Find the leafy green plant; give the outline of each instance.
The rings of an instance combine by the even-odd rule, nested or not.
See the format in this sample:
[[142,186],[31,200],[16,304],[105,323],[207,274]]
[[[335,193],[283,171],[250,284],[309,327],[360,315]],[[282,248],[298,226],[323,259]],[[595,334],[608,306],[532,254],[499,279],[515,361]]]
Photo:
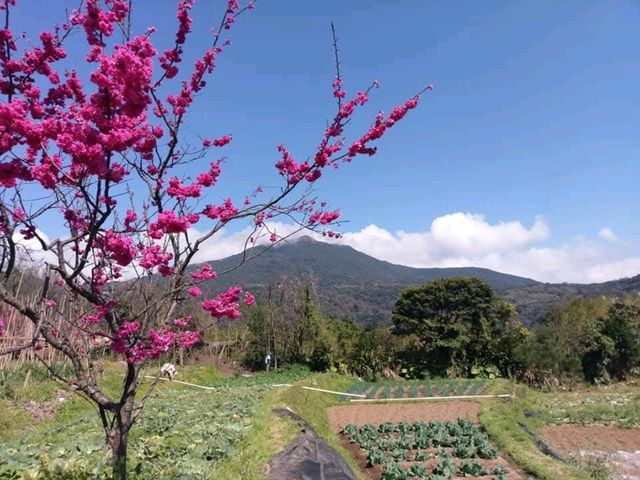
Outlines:
[[381,449],[377,448],[373,448],[373,449],[369,451],[367,459],[369,466],[373,466],[381,464],[385,462],[387,458],[385,454]]
[[386,422],[384,423],[379,425],[378,430],[379,431],[383,433],[389,434],[393,432],[394,432],[395,426],[392,422]]
[[417,450],[414,457],[414,461],[418,462],[422,462],[427,461],[430,457],[427,453],[421,450]]
[[406,461],[408,458],[408,449],[397,448],[392,451],[392,456],[393,460],[398,461]]
[[492,480],[507,480],[507,476],[508,472],[503,466],[496,466],[492,471]]
[[422,479],[426,478],[427,472],[426,467],[423,465],[417,465],[413,464],[415,465],[410,465],[407,471],[408,477],[410,477]]
[[489,444],[484,444],[477,447],[476,452],[478,456],[483,459],[494,459],[498,457],[498,452],[496,448]]
[[466,460],[461,463],[459,471],[465,477],[473,477],[482,476],[487,474],[486,470],[482,464],[475,460]]
[[435,466],[432,473],[438,475],[442,476],[447,479],[454,478],[456,474],[457,470],[455,464],[449,455],[445,453],[444,456],[441,448],[439,455],[439,462]]
[[407,473],[399,464],[395,463],[391,463],[386,465],[382,471],[381,480],[407,480]]
[[464,445],[459,445],[453,447],[452,453],[454,457],[465,459],[467,458],[471,458],[475,456],[475,452],[473,448],[469,446]]
[[381,392],[379,392],[378,397],[378,398],[382,399],[386,399],[390,398],[392,385],[388,384],[383,387]]

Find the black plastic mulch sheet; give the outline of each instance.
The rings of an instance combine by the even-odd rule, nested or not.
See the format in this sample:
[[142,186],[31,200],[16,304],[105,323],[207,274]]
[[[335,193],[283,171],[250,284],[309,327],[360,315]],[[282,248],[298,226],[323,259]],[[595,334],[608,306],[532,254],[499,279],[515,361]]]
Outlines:
[[268,480],[356,480],[356,476],[337,451],[324,442],[310,426],[299,416],[289,409],[276,409],[275,413],[280,416],[289,416],[293,418],[301,425],[303,432],[285,449],[273,457],[269,463]]

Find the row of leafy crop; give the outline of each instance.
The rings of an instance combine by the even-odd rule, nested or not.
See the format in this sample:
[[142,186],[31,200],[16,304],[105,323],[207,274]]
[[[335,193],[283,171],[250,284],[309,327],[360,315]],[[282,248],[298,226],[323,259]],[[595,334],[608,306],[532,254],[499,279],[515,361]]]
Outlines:
[[481,476],[492,475],[492,480],[506,480],[507,470],[501,466],[497,466],[490,470],[479,462],[475,460],[464,460],[457,466],[450,454],[445,451],[438,452],[438,461],[429,473],[427,466],[419,464],[411,464],[405,469],[400,463],[392,462],[385,464],[381,476],[381,480],[451,480],[458,476],[467,477],[477,477]]
[[410,424],[406,422],[390,423],[383,423],[376,427],[371,424],[367,424],[361,427],[350,424],[345,426],[342,431],[351,443],[356,443],[361,448],[369,452],[369,461],[372,465],[383,463],[382,458],[388,456],[385,452],[390,452],[392,459],[399,461],[409,461],[409,451],[418,450],[414,455],[422,456],[419,450],[440,447],[450,447],[454,456],[460,458],[472,458],[495,459],[498,454],[497,449],[492,446],[486,434],[470,421],[466,419],[460,419],[456,421],[442,422],[431,421],[427,423],[419,421]]
[[[368,467],[383,465],[382,480],[399,480],[407,478],[429,479],[436,480],[453,478],[458,474],[469,477],[487,475],[491,473],[476,459],[489,460],[497,458],[499,452],[490,442],[488,436],[469,420],[461,418],[456,421],[439,422],[435,421],[425,422],[421,421],[392,423],[388,422],[378,425],[366,424],[360,427],[353,424],[344,425],[341,433],[352,443],[356,444],[367,453]],[[412,464],[405,470],[400,463],[413,462],[426,462],[435,456],[433,452],[426,449],[437,450],[437,463],[430,473],[425,465]],[[491,472],[497,480],[505,478],[506,472],[502,467],[497,467]],[[462,459],[458,467],[454,461],[454,457]]]
[[362,394],[367,392],[367,397],[372,398],[380,398],[384,399],[393,398],[411,398],[439,396],[478,395],[486,385],[486,381],[482,379],[477,380],[454,380],[443,382],[411,382],[377,383],[361,382],[357,384],[351,389],[351,393]]

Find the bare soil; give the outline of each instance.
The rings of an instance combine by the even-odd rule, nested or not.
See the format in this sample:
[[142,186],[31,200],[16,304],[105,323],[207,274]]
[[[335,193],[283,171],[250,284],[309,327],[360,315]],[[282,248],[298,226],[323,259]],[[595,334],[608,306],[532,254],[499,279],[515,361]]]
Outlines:
[[593,425],[589,426],[569,425],[551,425],[543,427],[541,433],[543,437],[554,449],[572,454],[578,457],[587,458],[596,458],[605,463],[614,472],[615,478],[630,480],[640,480],[640,429],[625,429],[613,426]]
[[67,400],[70,395],[68,392],[58,390],[51,401],[43,401],[29,400],[19,406],[25,410],[37,421],[41,421],[50,419],[54,417],[59,406],[63,401]]
[[386,422],[413,421],[419,420],[426,421],[432,420],[439,421],[445,421],[460,418],[466,418],[474,422],[478,423],[479,404],[472,401],[440,401],[429,403],[416,403],[412,402],[389,404],[360,404],[342,405],[331,407],[328,411],[329,422],[337,432],[345,425],[351,423],[361,426],[367,423],[378,424]]
[[543,427],[541,432],[542,436],[553,448],[570,452],[574,452],[582,450],[596,450],[606,452],[627,451],[631,452],[640,450],[640,429],[624,429],[613,426],[594,425],[590,426],[566,425],[553,425]]

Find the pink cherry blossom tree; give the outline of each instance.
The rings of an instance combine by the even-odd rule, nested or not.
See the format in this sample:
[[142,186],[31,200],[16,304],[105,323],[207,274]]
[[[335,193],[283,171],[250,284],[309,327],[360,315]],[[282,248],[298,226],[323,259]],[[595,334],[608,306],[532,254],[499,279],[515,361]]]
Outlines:
[[[153,26],[142,33],[131,32],[131,0],[85,0],[62,24],[40,33],[38,41],[13,33],[10,19],[17,0],[1,0],[0,11],[6,21],[0,29],[0,160],[0,300],[33,326],[33,340],[0,353],[5,354],[37,346],[42,340],[67,358],[73,373],[64,373],[48,364],[50,373],[96,405],[112,453],[114,478],[126,478],[128,435],[146,400],[135,401],[144,364],[177,346],[187,349],[199,342],[200,334],[190,317],[179,316],[185,298],[196,298],[212,319],[240,317],[242,304],[252,305],[254,298],[238,286],[207,299],[199,285],[218,276],[209,264],[189,269],[201,247],[231,222],[244,221],[254,227],[247,245],[262,236],[275,243],[283,239],[269,225],[283,217],[299,229],[319,230],[332,237],[339,235],[330,229],[340,215],[312,197],[312,187],[326,168],[342,166],[359,156],[375,155],[375,142],[416,106],[423,91],[393,109],[389,115],[378,113],[367,131],[348,140],[346,128],[357,109],[368,103],[371,87],[350,97],[344,89],[335,46],[337,74],[332,90],[338,107],[316,146],[302,162],[283,145],[275,146],[276,168],[283,186],[271,196],[258,186],[243,199],[212,200],[224,166],[221,156],[233,137],[225,132],[216,132],[196,146],[184,142],[184,128],[187,114],[216,68],[217,57],[231,44],[225,38],[239,17],[255,7],[250,3],[241,6],[237,0],[227,0],[209,47],[190,66],[182,62],[192,29],[190,13],[195,0],[177,1],[177,27],[171,48],[160,51],[153,45],[157,34]],[[106,345],[123,359],[123,383],[118,396],[111,396],[100,386],[98,368],[89,352],[94,344]],[[39,295],[25,295],[15,290],[15,276],[21,272],[20,255],[26,244],[37,247],[44,266]],[[66,43],[71,41],[85,43],[87,55],[68,59]],[[62,66],[83,64],[89,75]],[[64,308],[59,306],[60,295],[73,300]],[[198,172],[192,176],[183,173],[195,168]]]

